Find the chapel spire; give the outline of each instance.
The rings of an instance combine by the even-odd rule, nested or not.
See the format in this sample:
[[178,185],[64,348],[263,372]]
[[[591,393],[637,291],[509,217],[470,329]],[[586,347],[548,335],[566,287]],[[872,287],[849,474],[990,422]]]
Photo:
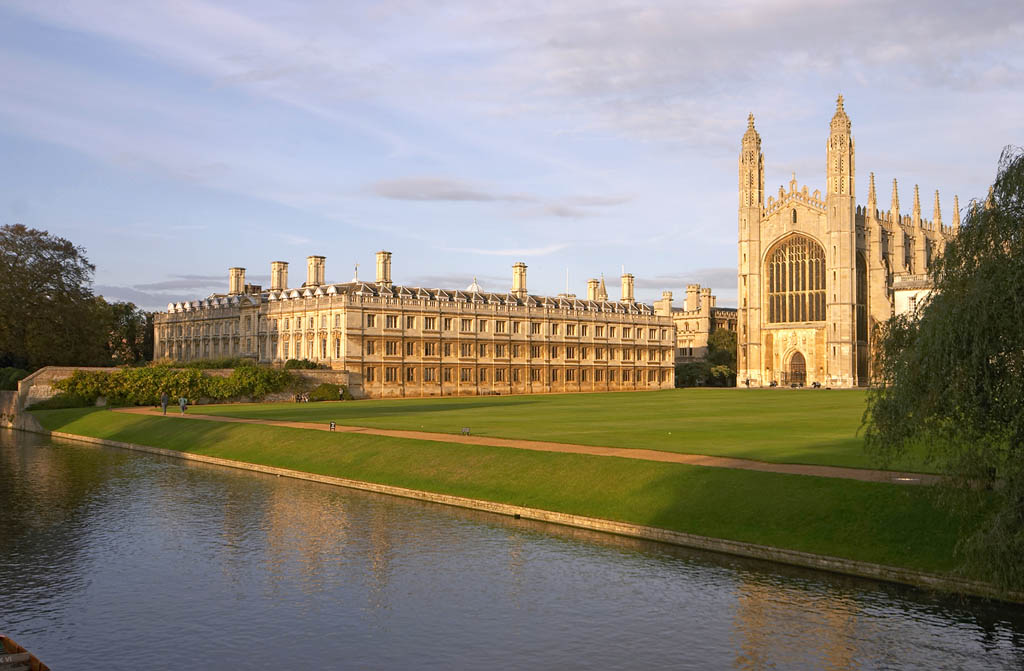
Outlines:
[[958,195],[954,195],[954,202],[953,209],[954,207],[952,224],[955,232],[959,230],[961,224],[960,215],[960,211],[958,199]]
[[874,173],[872,171],[869,175],[869,191],[868,195],[867,208],[869,216],[874,217],[877,209],[877,201],[875,179]]
[[933,222],[935,229],[941,231],[942,229],[942,222],[940,204],[939,191],[935,190],[935,197],[933,215]]
[[891,199],[891,210],[894,223],[900,223],[900,205],[899,201],[897,180],[894,177]]
[[913,219],[913,224],[915,227],[919,227],[921,223],[921,210],[919,192],[919,188],[917,184],[914,185],[914,195],[912,215]]

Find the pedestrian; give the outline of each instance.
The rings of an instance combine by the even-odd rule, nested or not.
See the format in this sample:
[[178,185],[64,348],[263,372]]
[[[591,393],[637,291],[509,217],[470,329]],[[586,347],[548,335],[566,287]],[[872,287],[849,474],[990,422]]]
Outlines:
[[160,401],[161,406],[163,415],[167,415],[167,409],[169,402],[169,397],[166,391],[161,394]]
[[180,409],[182,415],[186,414],[185,413],[186,406],[188,402],[186,398],[183,396],[179,398],[178,402]]

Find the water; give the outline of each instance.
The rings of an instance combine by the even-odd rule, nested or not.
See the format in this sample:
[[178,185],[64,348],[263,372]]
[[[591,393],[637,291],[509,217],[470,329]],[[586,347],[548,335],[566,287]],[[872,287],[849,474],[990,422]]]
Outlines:
[[908,668],[991,669],[1024,667],[1024,607],[930,594],[914,589],[743,560],[310,483],[0,430],[0,628],[55,669],[234,668],[450,668],[897,669]]

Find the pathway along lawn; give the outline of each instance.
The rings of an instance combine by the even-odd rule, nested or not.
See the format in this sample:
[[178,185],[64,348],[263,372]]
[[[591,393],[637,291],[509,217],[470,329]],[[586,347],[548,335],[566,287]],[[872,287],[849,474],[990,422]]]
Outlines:
[[256,425],[225,423],[77,409],[33,412],[48,429],[402,487],[670,529],[685,532],[933,572],[950,572],[955,566],[952,554],[957,528],[955,520],[935,506],[929,488],[662,463],[606,457],[543,452]]
[[[378,428],[457,433],[467,426],[474,435],[699,454],[777,462],[867,468],[875,467],[864,453],[862,437],[858,435],[866,399],[862,390],[788,390],[688,389],[667,391],[421,399],[368,400],[353,402],[208,405],[189,407],[191,413],[237,417],[327,423]],[[890,465],[893,470],[929,472],[919,459],[909,459]]]

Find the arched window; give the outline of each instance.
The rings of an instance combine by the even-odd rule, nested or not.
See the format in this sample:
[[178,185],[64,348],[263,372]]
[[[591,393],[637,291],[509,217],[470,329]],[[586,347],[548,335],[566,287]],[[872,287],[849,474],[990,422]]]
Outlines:
[[825,320],[825,256],[823,248],[810,238],[799,234],[787,238],[773,249],[767,258],[765,272],[767,279],[767,304],[768,322],[773,323],[820,321]]
[[797,223],[797,212],[795,208],[792,211],[792,223]]

